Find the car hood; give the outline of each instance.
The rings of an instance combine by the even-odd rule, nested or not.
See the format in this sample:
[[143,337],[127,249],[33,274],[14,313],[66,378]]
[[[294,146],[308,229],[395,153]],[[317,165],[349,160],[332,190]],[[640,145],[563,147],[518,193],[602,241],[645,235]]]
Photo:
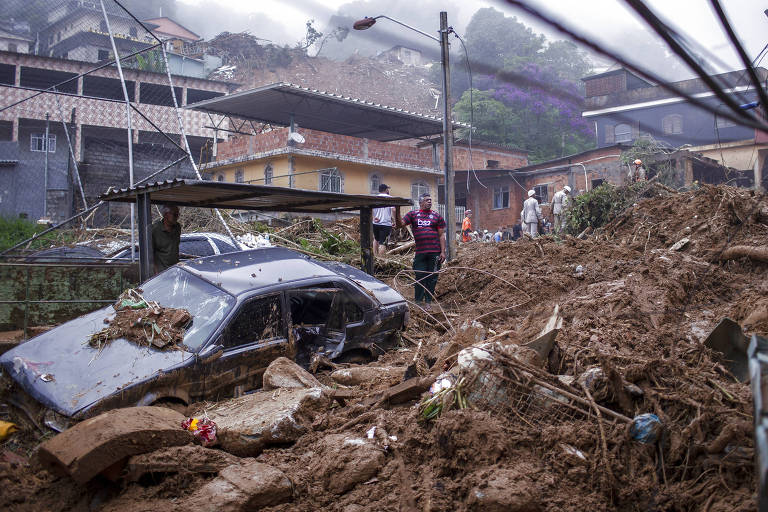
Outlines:
[[88,345],[89,336],[105,327],[104,319],[113,317],[114,311],[110,306],[70,321],[28,341],[1,355],[0,365],[27,393],[47,407],[67,416],[72,416],[95,402],[151,377],[188,361],[194,354],[183,351],[160,351],[153,348],[141,347],[125,339],[115,339],[100,351]]

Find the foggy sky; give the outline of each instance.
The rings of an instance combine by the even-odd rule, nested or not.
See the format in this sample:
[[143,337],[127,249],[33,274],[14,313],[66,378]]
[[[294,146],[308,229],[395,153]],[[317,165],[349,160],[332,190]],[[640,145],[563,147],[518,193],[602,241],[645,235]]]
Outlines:
[[[424,0],[418,3],[411,0],[355,0],[349,3],[338,0],[297,0],[291,3],[266,0],[179,0],[177,4],[177,20],[205,38],[210,38],[223,31],[237,32],[247,30],[254,35],[277,43],[292,46],[304,35],[306,20],[314,19],[316,28],[326,33],[338,24],[346,24],[365,16],[388,15],[434,35],[439,25],[439,11],[447,10],[449,23],[462,36],[474,12],[479,8],[491,6],[519,19],[551,40],[567,38],[502,1],[480,0]],[[664,44],[621,0],[530,0],[530,4],[548,13],[574,30],[592,38],[636,64],[647,67],[668,80],[680,80],[693,74],[677,57],[673,57]],[[712,73],[743,68],[713,14],[708,0],[649,0],[648,5],[673,28],[684,35]],[[342,59],[356,51],[365,55],[374,54],[398,44],[403,44],[437,55],[438,45],[428,39],[386,20],[380,20],[375,27],[363,32],[351,31],[348,39],[342,42],[329,41],[320,55]],[[762,12],[768,5],[752,0],[721,0],[721,4],[728,15],[750,58],[754,58],[768,41],[768,18]],[[613,63],[603,59],[594,59],[598,68]],[[453,49],[458,49],[458,41],[452,38]],[[768,57],[761,64],[768,65]]]

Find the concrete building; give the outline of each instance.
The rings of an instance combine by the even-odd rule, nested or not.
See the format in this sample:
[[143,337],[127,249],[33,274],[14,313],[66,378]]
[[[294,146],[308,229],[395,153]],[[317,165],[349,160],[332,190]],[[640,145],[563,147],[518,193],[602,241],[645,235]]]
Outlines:
[[[598,147],[604,147],[619,143],[631,144],[640,137],[648,135],[675,148],[688,144],[695,146],[733,142],[753,138],[753,129],[737,125],[728,119],[713,114],[689,103],[661,86],[649,83],[626,69],[620,68],[584,78],[586,96],[583,117],[594,122]],[[738,104],[754,101],[757,97],[747,74],[742,70],[712,76]],[[724,109],[721,102],[700,78],[676,82],[672,84],[715,108]],[[768,76],[768,69],[757,68],[758,76],[764,82]]]
[[[46,217],[56,220],[66,218],[82,205],[74,169],[73,158],[77,165],[89,205],[110,186],[126,186],[128,182],[128,152],[126,107],[117,71],[113,66],[94,71],[91,63],[0,51],[0,106],[4,107],[0,115],[0,215],[10,217],[25,216],[31,219]],[[135,180],[141,179],[185,155],[171,140],[178,144],[180,140],[178,121],[166,74],[126,69],[125,76],[129,97],[146,118],[132,111]],[[227,94],[238,84],[176,76],[174,80],[177,101],[183,105]],[[198,158],[202,146],[213,136],[208,117],[200,112],[182,111],[182,117],[193,155]],[[189,164],[181,162],[156,178],[192,175]],[[42,92],[58,83],[59,94]],[[48,143],[44,137],[47,119],[49,132]]]

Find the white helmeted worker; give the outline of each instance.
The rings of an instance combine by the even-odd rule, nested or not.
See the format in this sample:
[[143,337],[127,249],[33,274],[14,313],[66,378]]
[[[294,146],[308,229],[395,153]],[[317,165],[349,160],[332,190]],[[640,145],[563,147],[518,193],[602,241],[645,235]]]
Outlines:
[[642,165],[642,161],[640,159],[636,159],[633,163],[634,167],[630,167],[630,170],[628,174],[628,182],[632,183],[640,181],[644,181],[646,178],[646,171]]
[[568,207],[571,189],[567,184],[561,190],[554,194],[552,202],[553,206],[552,209],[554,220],[554,232],[559,233],[562,228],[562,217],[564,210]]
[[521,212],[521,221],[523,224],[523,233],[527,233],[534,237],[538,235],[538,224],[542,217],[541,209],[538,202],[535,197],[535,191],[530,189],[527,193],[528,197],[523,205],[523,209]]

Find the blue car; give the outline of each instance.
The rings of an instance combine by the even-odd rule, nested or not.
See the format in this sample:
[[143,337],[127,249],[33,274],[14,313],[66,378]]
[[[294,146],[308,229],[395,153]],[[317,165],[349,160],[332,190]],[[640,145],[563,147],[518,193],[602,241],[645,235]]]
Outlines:
[[408,307],[402,296],[384,283],[349,265],[317,261],[285,248],[270,247],[189,260],[167,269],[142,285],[142,296],[167,307],[188,309],[193,321],[186,329],[181,350],[161,350],[118,338],[99,350],[88,345],[89,337],[102,329],[115,312],[111,305],[63,324],[0,355],[0,370],[6,386],[12,386],[12,400],[55,430],[64,430],[72,420],[79,421],[113,408],[164,403],[183,405],[202,400],[218,400],[242,391],[260,387],[263,372],[272,360],[283,355],[307,366],[315,354],[337,361],[364,358],[372,359],[396,345],[408,321]]

